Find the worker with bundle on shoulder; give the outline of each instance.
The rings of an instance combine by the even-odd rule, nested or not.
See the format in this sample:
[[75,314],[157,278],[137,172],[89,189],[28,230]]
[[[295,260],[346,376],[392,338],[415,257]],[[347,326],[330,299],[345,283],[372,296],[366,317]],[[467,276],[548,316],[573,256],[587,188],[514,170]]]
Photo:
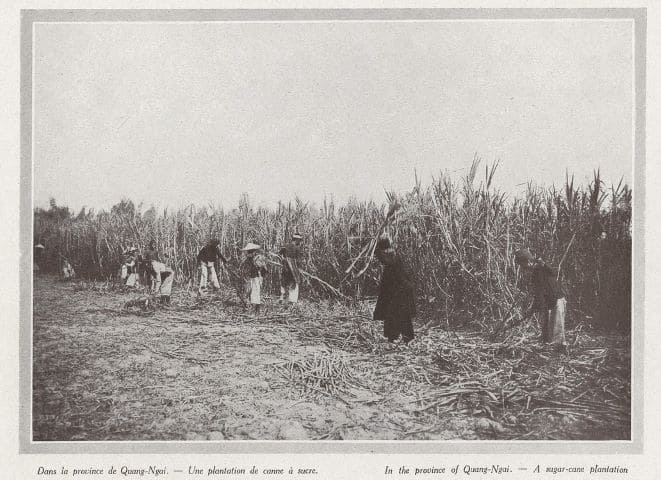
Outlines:
[[245,252],[246,257],[241,266],[241,274],[244,279],[246,292],[250,303],[254,307],[254,311],[257,315],[260,311],[261,305],[261,288],[264,277],[266,273],[266,260],[260,252],[261,246],[254,243],[250,242],[241,250]]
[[133,288],[139,287],[138,271],[137,264],[137,248],[131,247],[123,251],[124,261],[122,265],[120,276],[126,287]]
[[294,304],[298,302],[299,295],[300,275],[298,264],[299,259],[302,253],[301,242],[302,244],[302,235],[296,231],[291,237],[292,242],[286,245],[280,249],[279,253],[282,258],[281,283],[280,289],[281,293],[279,301],[283,301],[286,293],[289,304]]
[[160,303],[165,304],[170,304],[171,291],[174,277],[174,272],[170,267],[163,263],[156,260],[150,260],[146,258],[140,262],[141,274],[146,274],[150,276],[153,281],[152,294],[160,295]]
[[227,260],[222,253],[220,249],[220,242],[217,238],[213,238],[199,251],[197,258],[200,269],[200,282],[198,292],[201,295],[206,289],[209,280],[215,292],[221,290],[216,271],[215,266],[218,261],[222,261],[224,265],[227,264]]
[[374,312],[373,319],[384,321],[384,336],[392,343],[401,336],[401,341],[406,344],[413,340],[414,334],[412,320],[416,313],[415,296],[415,290],[414,285],[399,256],[394,249],[388,236],[383,235],[378,239],[375,251],[375,256],[384,266],[377,303]]
[[567,344],[565,336],[565,323],[566,301],[564,290],[556,278],[556,273],[542,259],[534,257],[528,249],[523,248],[515,252],[515,262],[531,274],[530,287],[533,297],[533,302],[523,318],[539,313],[541,320],[541,342],[554,345],[558,351],[567,353]]

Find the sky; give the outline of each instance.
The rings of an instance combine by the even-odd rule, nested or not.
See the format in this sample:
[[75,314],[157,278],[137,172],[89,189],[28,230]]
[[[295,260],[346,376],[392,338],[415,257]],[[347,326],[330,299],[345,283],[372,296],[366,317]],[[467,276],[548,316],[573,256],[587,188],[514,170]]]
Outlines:
[[415,172],[425,185],[443,170],[456,177],[466,172],[476,153],[486,162],[500,161],[495,184],[516,196],[526,182],[562,184],[567,170],[586,183],[598,167],[607,182],[631,181],[633,148],[633,26],[631,21],[556,21],[333,22],[325,23],[184,23],[36,24],[34,42],[33,123],[34,205],[45,207],[53,196],[59,205],[105,209],[125,198],[148,205],[177,207],[190,204],[236,206],[242,193],[247,193],[255,203],[267,205],[296,196],[318,203],[325,195],[341,202],[352,196],[363,199],[385,200],[384,190],[404,191],[413,187]]

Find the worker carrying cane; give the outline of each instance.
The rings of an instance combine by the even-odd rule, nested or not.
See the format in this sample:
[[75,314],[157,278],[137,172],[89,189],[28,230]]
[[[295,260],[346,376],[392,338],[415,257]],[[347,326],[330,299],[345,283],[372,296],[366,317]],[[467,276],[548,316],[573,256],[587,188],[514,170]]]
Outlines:
[[567,353],[567,344],[565,336],[565,324],[566,302],[564,290],[556,278],[555,272],[541,258],[535,258],[528,249],[523,248],[515,252],[515,261],[525,271],[530,272],[530,287],[534,300],[525,317],[538,313],[541,318],[541,341],[546,344],[552,344],[559,351]]

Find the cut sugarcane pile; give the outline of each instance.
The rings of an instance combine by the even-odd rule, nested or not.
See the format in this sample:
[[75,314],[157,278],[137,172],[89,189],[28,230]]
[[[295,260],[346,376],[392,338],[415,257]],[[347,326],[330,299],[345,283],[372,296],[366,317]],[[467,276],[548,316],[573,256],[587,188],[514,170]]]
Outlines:
[[346,390],[347,386],[357,381],[354,374],[347,364],[346,360],[339,354],[333,353],[321,352],[305,358],[294,360],[276,368],[285,378],[301,387],[304,392],[340,395]]

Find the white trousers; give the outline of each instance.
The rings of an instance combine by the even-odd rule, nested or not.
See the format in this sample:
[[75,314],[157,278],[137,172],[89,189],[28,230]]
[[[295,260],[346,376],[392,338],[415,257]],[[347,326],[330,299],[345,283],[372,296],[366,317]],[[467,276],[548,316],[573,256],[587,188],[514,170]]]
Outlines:
[[208,279],[209,279],[214,289],[220,289],[219,281],[218,280],[215,269],[214,262],[200,262],[199,266],[201,274],[200,275],[200,281],[199,288],[203,289],[207,287]]
[[250,278],[250,279],[246,281],[246,292],[249,297],[250,303],[254,305],[261,305],[261,289],[263,278],[261,277]]
[[286,287],[282,286],[280,287],[281,293],[280,300],[283,300],[287,293],[287,298],[290,303],[297,303],[299,295],[299,288],[298,284],[293,285],[295,286],[290,286]]
[[73,268],[69,263],[65,263],[62,269],[62,277],[67,280],[72,279],[75,277],[75,273]]
[[131,273],[130,275],[129,273],[125,281],[125,285],[128,287],[135,287],[139,285],[138,277],[137,273]]
[[566,298],[562,298],[557,300],[554,308],[543,313],[542,326],[543,331],[542,333],[544,341],[550,343],[564,345],[566,344],[565,331]]
[[170,272],[168,276],[164,278],[163,277],[166,272],[164,272],[155,274],[161,276],[161,287],[158,292],[162,295],[167,295],[169,296],[172,292],[172,282],[174,279],[174,272]]

